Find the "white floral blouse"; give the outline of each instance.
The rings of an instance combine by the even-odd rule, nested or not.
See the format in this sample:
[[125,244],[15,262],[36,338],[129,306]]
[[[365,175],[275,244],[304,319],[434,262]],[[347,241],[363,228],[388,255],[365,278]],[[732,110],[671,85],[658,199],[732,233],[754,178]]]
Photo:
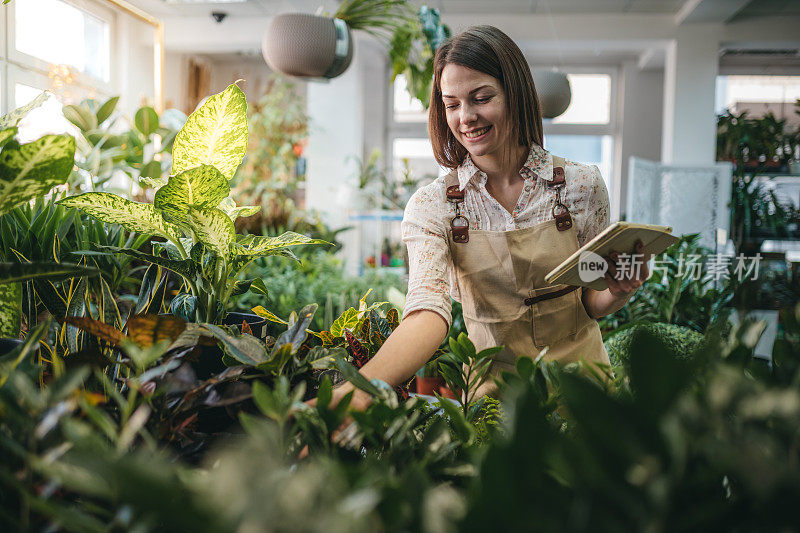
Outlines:
[[[409,281],[404,316],[414,311],[424,309],[436,311],[450,324],[451,320],[451,297],[460,302],[460,296],[447,241],[447,230],[454,211],[445,196],[445,177],[441,176],[433,182],[417,190],[406,206],[402,223],[402,237],[407,246],[409,262]],[[475,166],[469,155],[457,169],[460,188],[465,192],[462,210],[469,220],[471,230],[508,231],[530,227],[550,219],[555,196],[547,190],[543,180],[549,181],[553,179],[552,155],[539,146],[534,144],[528,158],[519,173],[524,179],[523,190],[513,212],[509,213],[486,189],[487,176]],[[562,200],[571,213],[581,247],[609,225],[609,201],[606,187],[598,167],[567,161],[565,172],[566,182]]]

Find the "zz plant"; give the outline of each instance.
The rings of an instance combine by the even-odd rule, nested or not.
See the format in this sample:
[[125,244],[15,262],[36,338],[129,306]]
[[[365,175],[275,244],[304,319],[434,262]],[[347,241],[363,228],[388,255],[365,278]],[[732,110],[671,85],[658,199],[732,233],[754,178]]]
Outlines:
[[235,234],[234,222],[238,216],[250,216],[259,210],[258,206],[237,206],[230,197],[229,180],[233,177],[245,154],[248,136],[245,95],[236,84],[232,84],[223,91],[208,98],[205,104],[195,111],[175,137],[173,145],[172,170],[168,182],[156,190],[153,203],[138,203],[110,193],[91,192],[60,200],[62,205],[76,208],[104,222],[117,223],[129,230],[163,239],[153,242],[153,254],[120,247],[98,246],[99,250],[108,253],[122,253],[163,267],[179,275],[183,280],[183,289],[172,302],[172,313],[188,320],[215,323],[222,323],[230,297],[249,291],[266,294],[267,290],[261,278],[239,280],[238,276],[245,266],[259,256],[280,255],[296,258],[288,247],[300,244],[321,244],[326,242],[290,232],[274,237]]

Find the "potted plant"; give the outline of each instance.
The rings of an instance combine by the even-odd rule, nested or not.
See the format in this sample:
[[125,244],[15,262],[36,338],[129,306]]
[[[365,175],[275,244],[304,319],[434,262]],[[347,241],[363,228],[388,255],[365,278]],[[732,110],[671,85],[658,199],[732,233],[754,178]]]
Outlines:
[[416,394],[433,396],[434,393],[440,393],[440,387],[444,384],[444,380],[438,370],[438,357],[434,357],[432,360],[425,364],[417,374],[415,379],[416,383]]
[[339,76],[348,68],[353,56],[353,43],[351,30],[363,30],[381,40],[388,40],[388,36],[408,19],[408,9],[406,0],[346,0],[339,7],[332,17],[302,13],[283,13],[272,18],[262,41],[262,53],[267,63],[273,70],[293,76],[330,79]]
[[[189,321],[219,324],[232,321],[226,314],[231,297],[250,291],[266,295],[266,286],[260,278],[240,280],[239,275],[246,266],[257,257],[275,255],[296,258],[289,248],[301,244],[322,244],[326,242],[290,232],[274,237],[235,234],[234,222],[237,217],[253,215],[259,206],[237,206],[229,196],[229,184],[246,151],[248,134],[245,95],[235,83],[213,96],[192,114],[174,139],[171,177],[157,190],[152,203],[138,203],[110,193],[91,192],[63,199],[60,204],[78,209],[104,222],[119,224],[129,230],[164,239],[153,242],[153,254],[121,247],[99,246],[100,253],[125,254],[163,267],[179,275],[184,283],[171,305],[172,313]],[[232,315],[236,323],[264,323],[256,314]]]
[[[0,217],[19,205],[46,193],[55,186],[62,185],[67,181],[74,164],[75,142],[70,135],[45,135],[29,143],[21,144],[15,139],[19,122],[29,111],[45,102],[49,96],[43,93],[30,103],[0,118]],[[29,262],[17,256],[15,261],[0,262],[0,336],[16,337],[20,334],[22,287],[20,282],[35,279],[48,279],[53,281],[77,276],[96,274],[97,270],[72,264],[44,262]],[[4,243],[12,241],[15,235],[9,223],[0,223],[0,236]]]
[[426,110],[430,103],[431,85],[433,77],[433,60],[436,49],[451,35],[449,27],[441,22],[438,10],[422,5],[416,17],[410,17],[394,31],[390,44],[389,53],[392,66],[392,82],[400,73],[405,77],[409,94],[421,102]]

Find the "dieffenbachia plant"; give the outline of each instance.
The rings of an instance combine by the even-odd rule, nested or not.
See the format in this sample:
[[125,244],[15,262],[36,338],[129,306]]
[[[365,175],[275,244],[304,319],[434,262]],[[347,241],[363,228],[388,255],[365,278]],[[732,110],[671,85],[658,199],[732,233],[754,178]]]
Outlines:
[[231,198],[229,182],[244,157],[248,136],[245,94],[233,83],[220,93],[212,96],[190,116],[174,140],[171,176],[156,191],[153,204],[135,202],[110,193],[96,192],[86,193],[61,200],[62,205],[76,208],[104,222],[119,224],[129,230],[163,239],[153,242],[153,254],[117,247],[98,247],[105,252],[127,254],[171,270],[183,278],[186,288],[174,298],[171,309],[174,314],[191,321],[218,323],[224,318],[226,305],[231,297],[249,291],[266,294],[267,290],[261,278],[239,280],[238,276],[245,266],[257,257],[269,255],[281,255],[296,258],[288,247],[303,244],[321,244],[326,242],[290,232],[274,237],[235,234],[234,222],[238,216],[249,216],[260,210],[259,206],[237,206]]
[[[17,206],[45,194],[55,186],[65,184],[74,164],[75,140],[69,135],[45,135],[29,143],[21,144],[15,139],[19,123],[27,113],[47,100],[49,94],[43,93],[28,104],[0,118],[0,216],[4,215]],[[97,273],[96,269],[91,269],[72,264],[38,262],[34,263],[0,262],[0,336],[18,336],[20,325],[22,288],[20,282],[35,279],[45,279],[56,280]]]

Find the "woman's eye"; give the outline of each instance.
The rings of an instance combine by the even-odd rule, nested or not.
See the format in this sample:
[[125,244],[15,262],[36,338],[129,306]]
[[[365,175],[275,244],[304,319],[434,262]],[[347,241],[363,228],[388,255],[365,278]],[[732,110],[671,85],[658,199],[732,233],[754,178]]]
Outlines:
[[489,101],[492,98],[490,97],[484,97],[480,98],[476,98],[476,102],[480,103],[484,103]]
[[457,107],[459,105],[457,104],[448,104],[450,105],[445,105],[446,109],[453,109]]

